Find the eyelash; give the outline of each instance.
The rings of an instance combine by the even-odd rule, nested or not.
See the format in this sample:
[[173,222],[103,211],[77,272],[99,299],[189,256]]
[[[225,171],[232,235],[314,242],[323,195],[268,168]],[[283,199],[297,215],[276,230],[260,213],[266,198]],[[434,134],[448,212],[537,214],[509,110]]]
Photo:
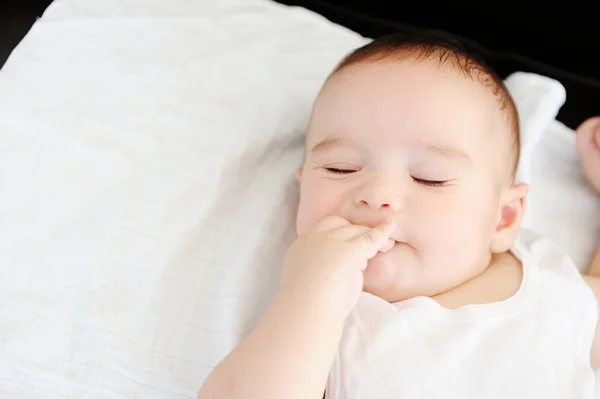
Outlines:
[[447,182],[448,181],[433,181],[420,179],[412,177],[413,180],[419,184],[432,187],[440,187],[444,186]]
[[[419,184],[431,187],[439,187],[443,186],[448,182],[446,181],[435,181],[420,179],[413,177],[412,178],[413,180]],[[325,168],[325,170],[331,173],[343,175],[354,173],[356,172],[355,170],[347,169],[329,168]]]
[[355,170],[347,169],[329,168],[325,168],[326,171],[337,174],[350,174],[356,172]]

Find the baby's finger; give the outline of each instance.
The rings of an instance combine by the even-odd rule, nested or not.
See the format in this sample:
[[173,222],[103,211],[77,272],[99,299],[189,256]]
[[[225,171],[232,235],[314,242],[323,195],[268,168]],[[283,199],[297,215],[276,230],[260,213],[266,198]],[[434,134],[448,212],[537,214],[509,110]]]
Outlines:
[[338,239],[346,241],[346,240],[350,240],[358,236],[367,232],[373,228],[361,225],[354,225],[351,224],[338,227],[330,231],[332,235]]
[[369,259],[373,257],[383,248],[388,244],[388,240],[395,229],[395,222],[392,220],[385,220],[377,226],[366,231],[354,237],[351,241],[357,248],[360,251]]
[[395,242],[393,239],[389,238],[386,243],[379,251],[384,253],[389,251],[394,247],[395,243]]
[[350,222],[343,218],[336,215],[332,215],[326,217],[317,223],[313,226],[313,230],[318,231],[330,231],[341,227],[350,225]]

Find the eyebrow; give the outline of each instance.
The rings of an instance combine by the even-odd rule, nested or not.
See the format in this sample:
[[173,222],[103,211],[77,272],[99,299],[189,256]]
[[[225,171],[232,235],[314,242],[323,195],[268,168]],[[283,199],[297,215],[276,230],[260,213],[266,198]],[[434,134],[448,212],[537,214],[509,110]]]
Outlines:
[[471,164],[475,164],[474,163],[473,159],[465,152],[457,148],[448,146],[439,146],[427,144],[423,147],[428,150],[449,158],[456,158],[467,162]]
[[[427,150],[446,157],[459,159],[471,164],[474,164],[473,159],[465,152],[457,148],[449,146],[441,146],[429,144],[425,144],[421,147]],[[353,144],[350,140],[337,137],[329,138],[323,140],[314,146],[310,151],[312,153],[316,153],[329,150],[338,147],[351,147]]]
[[352,142],[347,139],[336,137],[323,140],[314,146],[310,151],[312,153],[320,152],[328,150],[333,148],[340,147],[348,147],[352,146]]

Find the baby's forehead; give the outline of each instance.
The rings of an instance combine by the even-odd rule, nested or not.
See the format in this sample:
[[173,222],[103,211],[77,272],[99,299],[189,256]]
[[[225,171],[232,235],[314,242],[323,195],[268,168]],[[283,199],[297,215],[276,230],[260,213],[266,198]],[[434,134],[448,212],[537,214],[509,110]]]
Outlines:
[[445,131],[450,135],[486,129],[490,122],[499,112],[493,95],[478,83],[446,68],[442,69],[434,65],[424,63],[404,62],[396,62],[390,63],[379,62],[353,65],[336,73],[326,82],[315,103],[311,119],[310,129],[368,130],[372,135],[378,132],[395,130],[399,133],[409,130],[417,130],[419,135],[438,130]]
[[505,121],[504,111],[499,106],[496,94],[478,80],[472,79],[449,67],[443,68],[434,63],[393,61],[364,63],[352,65],[337,72],[326,82],[315,103],[309,126],[306,147],[307,152],[322,141],[332,137],[350,139],[363,146],[372,146],[377,143],[383,146],[419,142],[431,143],[441,147],[451,144],[466,151],[496,157],[501,147],[506,147],[507,151],[501,151],[503,164],[509,164],[511,132]]

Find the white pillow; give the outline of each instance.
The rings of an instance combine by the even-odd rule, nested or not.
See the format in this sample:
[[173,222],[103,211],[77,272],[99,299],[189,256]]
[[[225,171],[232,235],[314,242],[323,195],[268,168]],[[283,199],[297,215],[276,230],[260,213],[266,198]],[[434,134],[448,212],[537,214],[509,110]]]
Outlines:
[[575,132],[554,119],[567,98],[564,87],[556,80],[533,74],[515,73],[505,81],[517,105],[521,119],[521,160],[517,173],[517,180],[529,183],[530,189],[526,213],[522,225],[535,230],[552,239],[568,253],[582,273],[587,269],[596,250],[600,237],[600,198],[586,182],[580,164],[575,142]]
[[[253,327],[278,283],[282,256],[294,237],[294,219],[298,195],[293,173],[301,161],[304,129],[315,95],[331,69],[346,52],[369,41],[304,9],[289,8],[263,0],[162,1],[110,0],[60,0],[34,26],[0,73],[0,332],[0,396],[13,397],[192,398],[211,368]],[[543,91],[524,92],[524,101],[544,101]],[[524,76],[515,90],[536,78]],[[525,122],[544,110],[522,115]]]

